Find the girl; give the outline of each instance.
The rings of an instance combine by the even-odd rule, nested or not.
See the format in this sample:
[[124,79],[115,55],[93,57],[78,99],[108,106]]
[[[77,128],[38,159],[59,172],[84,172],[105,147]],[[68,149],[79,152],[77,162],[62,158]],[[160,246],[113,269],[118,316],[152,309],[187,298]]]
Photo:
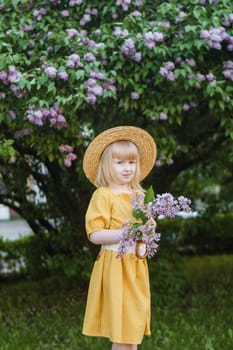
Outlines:
[[83,334],[90,336],[101,336],[109,338],[112,343],[112,350],[137,350],[137,344],[142,343],[143,335],[150,335],[150,293],[147,260],[138,258],[135,253],[135,246],[130,248],[122,258],[117,257],[119,240],[122,233],[122,224],[129,220],[133,221],[131,200],[137,190],[143,191],[139,183],[148,175],[154,165],[156,156],[156,146],[152,137],[142,129],[130,126],[120,126],[105,131],[96,137],[89,145],[84,155],[83,168],[87,177],[97,188],[93,194],[86,213],[86,229],[89,240],[93,243],[101,245],[100,252],[95,262],[90,281],[83,327]]

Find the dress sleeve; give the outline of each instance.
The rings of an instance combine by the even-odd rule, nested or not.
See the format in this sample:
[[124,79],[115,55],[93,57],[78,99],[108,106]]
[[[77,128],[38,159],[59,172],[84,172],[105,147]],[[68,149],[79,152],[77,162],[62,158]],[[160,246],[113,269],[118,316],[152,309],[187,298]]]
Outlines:
[[110,225],[111,211],[111,203],[109,193],[106,189],[102,188],[98,188],[93,194],[90,201],[86,214],[85,221],[86,227],[86,231],[88,236],[93,232],[103,229],[109,229]]

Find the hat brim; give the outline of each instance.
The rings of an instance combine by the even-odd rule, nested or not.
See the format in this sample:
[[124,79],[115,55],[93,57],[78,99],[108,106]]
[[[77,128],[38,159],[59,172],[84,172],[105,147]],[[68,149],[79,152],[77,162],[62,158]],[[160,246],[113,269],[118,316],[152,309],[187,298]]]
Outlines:
[[85,152],[83,160],[83,169],[86,176],[89,179],[91,183],[95,184],[99,163],[102,154],[106,147],[114,142],[124,140],[133,142],[137,147],[139,151],[140,157],[140,181],[142,181],[149,173],[152,169],[155,163],[156,157],[156,144],[154,140],[150,134],[144,130],[140,128],[132,126],[119,126],[106,130],[98,135],[89,145]]

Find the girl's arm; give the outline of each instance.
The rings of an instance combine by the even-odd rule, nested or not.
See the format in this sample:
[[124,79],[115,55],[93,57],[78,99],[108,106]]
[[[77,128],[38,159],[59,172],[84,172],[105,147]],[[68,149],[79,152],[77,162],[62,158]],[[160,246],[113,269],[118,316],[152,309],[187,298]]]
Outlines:
[[122,231],[121,229],[113,230],[106,229],[102,229],[94,232],[90,234],[89,239],[93,244],[114,244],[119,242],[120,237],[122,233]]

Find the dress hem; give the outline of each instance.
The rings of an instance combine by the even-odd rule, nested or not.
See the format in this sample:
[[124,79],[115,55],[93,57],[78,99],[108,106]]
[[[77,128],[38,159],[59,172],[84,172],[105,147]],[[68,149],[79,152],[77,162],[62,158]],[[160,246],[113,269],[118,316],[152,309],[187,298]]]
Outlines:
[[[108,335],[99,334],[98,332],[94,333],[96,332],[89,333],[84,331],[81,333],[86,336],[95,337],[107,338],[108,339],[113,343],[123,344],[140,345],[142,343],[143,337],[142,338],[141,340],[127,340],[117,339],[113,338]],[[150,336],[152,334],[150,333],[146,333],[142,336]]]

